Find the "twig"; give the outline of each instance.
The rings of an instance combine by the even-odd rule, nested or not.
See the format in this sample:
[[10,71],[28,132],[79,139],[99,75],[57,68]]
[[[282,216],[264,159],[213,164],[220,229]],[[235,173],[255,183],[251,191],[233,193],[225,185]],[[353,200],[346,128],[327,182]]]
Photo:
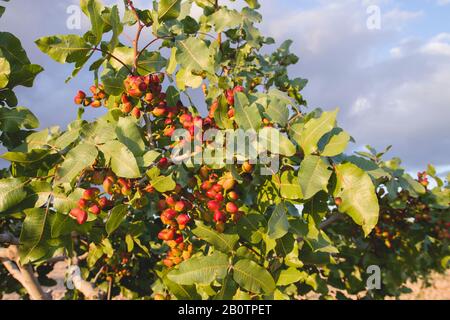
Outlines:
[[142,31],[145,26],[142,22],[139,17],[139,15],[131,0],[128,0],[128,5],[130,9],[134,14],[136,18],[138,25],[138,27],[135,38],[133,41],[134,54],[133,73],[136,72],[138,64],[138,60],[140,55],[138,48],[139,48],[139,41]]
[[148,138],[149,144],[153,149],[155,147],[153,139],[152,128],[151,121],[146,113],[145,113],[143,117],[145,122],[147,134]]
[[164,39],[170,39],[173,37],[167,36],[163,37],[156,37],[156,38],[152,40],[141,49],[137,55],[137,59],[138,61],[140,57],[145,50],[154,43],[159,40]]
[[335,222],[342,219],[344,217],[340,214],[337,214],[330,216],[328,219],[319,224],[319,229],[321,229],[322,230],[327,228]]
[[29,295],[31,300],[51,300],[51,295],[43,290],[37,279],[31,266],[32,265],[23,265],[20,263],[19,250],[16,245],[12,245],[7,248],[0,248],[0,261],[10,274],[14,278],[25,288]]

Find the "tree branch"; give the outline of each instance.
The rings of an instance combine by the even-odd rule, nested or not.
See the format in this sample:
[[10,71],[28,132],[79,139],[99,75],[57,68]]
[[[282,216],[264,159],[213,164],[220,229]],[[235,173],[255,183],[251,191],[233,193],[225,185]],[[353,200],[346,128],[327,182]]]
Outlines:
[[87,300],[103,300],[105,297],[105,293],[98,288],[94,286],[94,284],[90,282],[83,279],[81,275],[80,268],[79,270],[78,265],[80,258],[75,256],[71,261],[73,266],[77,266],[75,268],[71,268],[70,278],[75,288],[82,293]]
[[36,277],[33,269],[31,265],[22,265],[20,262],[18,247],[16,245],[12,245],[7,248],[0,248],[0,261],[11,275],[14,278],[25,288],[29,295],[31,300],[51,300],[51,295],[43,290]]
[[343,218],[342,214],[335,214],[331,216],[326,220],[321,223],[320,222],[319,229],[321,229],[322,230],[327,228],[335,222],[342,219]]

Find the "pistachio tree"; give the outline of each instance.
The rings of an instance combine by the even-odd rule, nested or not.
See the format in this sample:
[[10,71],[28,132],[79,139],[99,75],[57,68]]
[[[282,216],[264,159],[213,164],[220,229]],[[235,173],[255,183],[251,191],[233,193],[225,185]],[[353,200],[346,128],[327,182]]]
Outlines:
[[[431,168],[416,179],[408,175],[396,160],[384,162],[375,150],[354,155],[344,153],[355,140],[336,123],[339,110],[308,109],[302,91],[308,80],[289,77],[288,67],[298,62],[298,57],[290,51],[291,40],[276,46],[275,40],[262,34],[258,28],[261,19],[258,1],[168,0],[154,1],[151,7],[138,8],[129,0],[122,5],[105,6],[98,0],[80,0],[80,7],[92,25],[87,33],[53,35],[35,40],[38,48],[57,62],[73,65],[72,79],[82,70],[92,72],[93,83],[74,90],[74,101],[67,101],[67,108],[73,108],[77,118],[64,129],[55,127],[38,131],[23,131],[38,127],[37,120],[25,109],[14,108],[12,88],[19,83],[13,75],[24,68],[34,77],[42,69],[29,63],[25,54],[19,69],[5,50],[2,65],[2,98],[8,106],[0,109],[21,117],[0,117],[3,141],[9,150],[1,156],[12,164],[0,180],[0,229],[5,250],[13,246],[18,254],[13,261],[3,254],[2,261],[30,271],[37,288],[57,261],[67,261],[69,285],[65,297],[93,299],[121,296],[132,299],[299,299],[312,291],[324,298],[346,298],[357,294],[371,298],[399,295],[402,284],[435,270],[444,272],[448,261],[448,230],[450,190]],[[379,291],[367,289],[367,268],[376,264],[383,270],[382,287]],[[104,110],[103,115],[92,122],[82,118],[94,108]],[[427,174],[435,178],[439,186],[429,191]],[[131,29],[135,35],[131,42],[121,34]],[[46,294],[34,295],[27,289],[30,298],[49,298]],[[202,9],[198,17],[192,14],[193,5]],[[19,42],[14,42],[16,50],[21,51]]]

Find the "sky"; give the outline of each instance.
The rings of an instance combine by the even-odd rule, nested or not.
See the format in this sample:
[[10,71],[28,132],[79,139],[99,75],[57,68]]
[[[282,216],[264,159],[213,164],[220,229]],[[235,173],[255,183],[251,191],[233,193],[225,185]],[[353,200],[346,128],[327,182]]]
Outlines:
[[[450,23],[450,0],[260,0],[263,20],[260,26],[265,35],[274,37],[278,44],[287,39],[295,41],[291,51],[300,57],[300,62],[290,69],[291,76],[306,78],[310,81],[303,93],[311,109],[319,107],[325,110],[340,108],[339,124],[357,140],[350,150],[360,150],[367,144],[379,149],[394,145],[388,156],[402,158],[404,166],[411,172],[426,168],[429,163],[434,164],[442,175],[450,171]],[[59,124],[62,128],[76,117],[76,107],[73,103],[73,97],[78,89],[87,90],[93,76],[86,70],[68,84],[64,82],[71,71],[71,66],[58,64],[39,51],[33,41],[46,35],[75,33],[82,34],[88,26],[88,21],[84,19],[81,30],[68,30],[66,23],[68,18],[67,9],[70,5],[77,4],[77,0],[13,0],[5,4],[7,10],[0,22],[0,30],[12,32],[20,38],[32,62],[42,65],[45,71],[37,77],[34,88],[21,88],[17,90],[20,104],[31,109],[40,119],[42,128]],[[142,8],[150,5],[150,0],[135,0],[136,6]],[[89,119],[99,115],[102,111],[89,109]],[[106,4],[119,3],[123,1],[104,0]],[[198,10],[194,10],[193,15],[198,14]]]

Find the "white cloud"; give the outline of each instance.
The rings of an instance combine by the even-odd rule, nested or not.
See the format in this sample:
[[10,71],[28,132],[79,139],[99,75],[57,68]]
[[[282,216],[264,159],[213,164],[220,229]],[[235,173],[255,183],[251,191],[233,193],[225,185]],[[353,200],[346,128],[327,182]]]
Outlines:
[[405,37],[404,27],[419,18],[425,18],[423,12],[397,9],[395,1],[379,1],[383,15],[381,30],[367,30],[366,25],[366,5],[374,3],[370,1],[362,5],[360,1],[346,0],[342,1],[319,1],[319,5],[304,10],[291,12],[280,19],[273,18],[280,14],[275,6],[264,9],[269,16],[265,31],[281,39],[291,38],[295,40],[293,49],[300,57],[300,64],[292,69],[292,75],[308,78],[310,82],[304,92],[311,108],[320,107],[331,109],[337,106],[341,107],[340,123],[357,141],[356,149],[368,143],[380,149],[391,144],[395,145],[390,155],[397,155],[403,158],[406,165],[412,167],[424,167],[429,160],[437,165],[449,164],[448,152],[450,148],[450,127],[447,122],[450,117],[450,91],[448,87],[450,80],[450,60],[446,54],[449,42],[446,34],[441,34],[424,41],[416,37]]
[[437,0],[437,4],[440,6],[444,6],[450,4],[450,0]]
[[421,49],[421,51],[427,54],[436,55],[445,55],[450,56],[450,33],[442,33],[438,35],[429,40]]
[[368,98],[360,97],[356,99],[356,100],[352,106],[351,109],[351,113],[352,115],[356,115],[361,114],[367,111],[372,108],[372,106]]

